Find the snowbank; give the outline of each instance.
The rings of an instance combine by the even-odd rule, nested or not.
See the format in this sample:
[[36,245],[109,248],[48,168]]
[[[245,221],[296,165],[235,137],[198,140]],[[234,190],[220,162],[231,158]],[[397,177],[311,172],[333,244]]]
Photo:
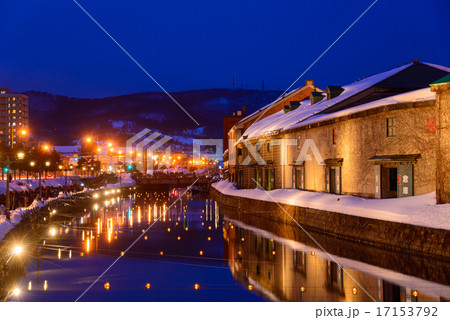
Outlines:
[[194,171],[195,174],[198,175],[205,174],[209,173],[209,170],[205,168],[201,169],[199,169]]
[[[25,214],[32,212],[48,205],[52,203],[61,199],[73,197],[71,196],[82,193],[89,193],[95,191],[94,189],[89,189],[85,188],[81,191],[72,193],[70,192],[66,194],[60,192],[58,196],[53,198],[50,198],[44,201],[34,200],[30,206],[26,207],[21,207],[11,211],[10,222],[5,215],[0,215],[0,240],[12,229],[21,222]],[[109,184],[105,187],[100,189],[116,188],[132,186],[136,185],[136,181],[132,179],[131,173],[125,173],[121,175],[121,181],[114,184]],[[64,186],[64,178],[56,178],[58,179],[47,179],[48,184],[42,186],[56,186],[61,185],[61,179]],[[6,188],[6,184],[5,180],[0,182],[5,182],[5,190]],[[29,187],[34,189],[34,185]],[[68,180],[68,186],[69,184],[69,178]],[[20,181],[17,180],[13,182]]]
[[[22,191],[29,190],[29,191],[37,189],[39,186],[39,179],[28,179],[28,181],[25,179],[21,179],[19,180],[15,180],[11,181],[10,186],[10,190],[15,191]],[[58,177],[60,178],[42,179],[41,180],[42,187],[56,187],[65,186],[65,177]],[[0,194],[6,192],[6,180],[0,180]],[[69,186],[73,184],[73,179],[79,179],[79,176],[67,176],[67,185]]]
[[0,240],[12,229],[21,222],[25,214],[37,210],[50,204],[60,199],[69,198],[74,195],[86,192],[90,192],[91,190],[84,189],[84,190],[77,192],[64,194],[63,192],[60,192],[58,196],[53,198],[50,198],[44,201],[40,201],[35,199],[30,206],[26,207],[21,207],[14,210],[10,211],[10,220],[7,219],[5,215],[0,215]]
[[120,179],[118,179],[118,182],[113,184],[107,184],[107,187],[106,185],[105,189],[114,188],[124,187],[135,186],[136,184],[135,180],[133,179],[132,178],[132,174],[130,173],[122,173]]
[[368,199],[346,195],[336,195],[332,194],[292,189],[279,189],[270,191],[266,191],[258,189],[237,189],[235,183],[230,183],[226,180],[211,184],[212,187],[224,194],[229,195],[274,202],[275,201],[280,203],[336,212],[344,214],[375,219],[402,223],[440,229],[450,230],[450,204],[436,205],[436,201],[435,192],[418,196],[390,199]]

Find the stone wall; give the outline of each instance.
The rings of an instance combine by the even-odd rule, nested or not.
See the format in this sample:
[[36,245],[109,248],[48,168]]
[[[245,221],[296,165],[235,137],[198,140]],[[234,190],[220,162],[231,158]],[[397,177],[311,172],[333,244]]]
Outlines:
[[254,216],[257,220],[275,221],[290,225],[298,226],[296,222],[306,230],[324,234],[338,238],[369,245],[389,250],[450,260],[450,232],[446,230],[435,229],[399,223],[359,217],[333,212],[282,204],[278,205],[277,203],[232,196],[225,195],[211,187],[211,197],[222,206],[236,210],[243,215]]
[[[341,193],[373,198],[375,194],[375,172],[374,163],[368,160],[375,155],[420,154],[421,156],[414,165],[414,196],[435,191],[436,153],[436,132],[431,124],[436,121],[435,100],[410,103],[387,105],[346,116],[291,130],[272,137],[274,139],[292,139],[300,142],[300,148],[295,145],[287,146],[287,164],[295,162],[306,139],[311,139],[317,147],[323,159],[343,158],[341,170]],[[272,142],[271,152],[267,152],[267,145],[270,140],[269,136],[264,138],[268,139],[260,149],[260,154],[266,162],[271,161],[275,171],[275,188],[292,188],[292,166],[281,164],[281,158],[282,148]],[[309,151],[312,161],[305,161],[305,190],[325,192],[325,166],[316,162],[314,155]],[[398,134],[394,137],[387,137],[386,118],[394,118],[397,122],[396,129]],[[255,187],[248,175],[243,187],[248,188]],[[243,156],[238,160],[243,160],[249,154],[243,146]],[[333,130],[336,130],[336,143],[333,145]],[[251,143],[255,145],[259,139],[252,139]],[[243,165],[242,170],[254,170],[253,167],[247,169]],[[251,164],[256,163],[251,155]]]

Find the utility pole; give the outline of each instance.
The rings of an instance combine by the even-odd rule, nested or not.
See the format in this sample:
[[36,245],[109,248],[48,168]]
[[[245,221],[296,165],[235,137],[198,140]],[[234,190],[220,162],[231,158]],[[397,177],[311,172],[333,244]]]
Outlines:
[[11,164],[11,162],[8,156],[4,164],[4,165],[6,169],[7,176],[6,189],[6,209],[5,207],[6,212],[5,212],[8,219],[10,220],[10,187],[9,189],[10,177],[9,168]]

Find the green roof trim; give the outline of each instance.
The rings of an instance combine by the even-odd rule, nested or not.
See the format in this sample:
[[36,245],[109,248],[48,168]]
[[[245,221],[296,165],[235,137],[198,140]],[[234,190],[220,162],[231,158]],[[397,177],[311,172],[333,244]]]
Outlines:
[[450,83],[450,74],[449,74],[445,76],[444,77],[439,79],[429,85],[437,85],[446,83]]

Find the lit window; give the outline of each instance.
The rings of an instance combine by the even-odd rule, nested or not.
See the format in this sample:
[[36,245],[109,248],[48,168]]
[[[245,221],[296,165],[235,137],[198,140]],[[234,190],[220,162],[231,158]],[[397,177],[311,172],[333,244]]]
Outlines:
[[297,149],[300,150],[301,148],[301,136],[297,136]]
[[332,134],[332,141],[333,145],[336,145],[337,138],[337,134],[336,129],[333,129]]
[[394,118],[387,118],[386,121],[386,129],[387,137],[394,137],[397,135],[396,126],[396,119]]

